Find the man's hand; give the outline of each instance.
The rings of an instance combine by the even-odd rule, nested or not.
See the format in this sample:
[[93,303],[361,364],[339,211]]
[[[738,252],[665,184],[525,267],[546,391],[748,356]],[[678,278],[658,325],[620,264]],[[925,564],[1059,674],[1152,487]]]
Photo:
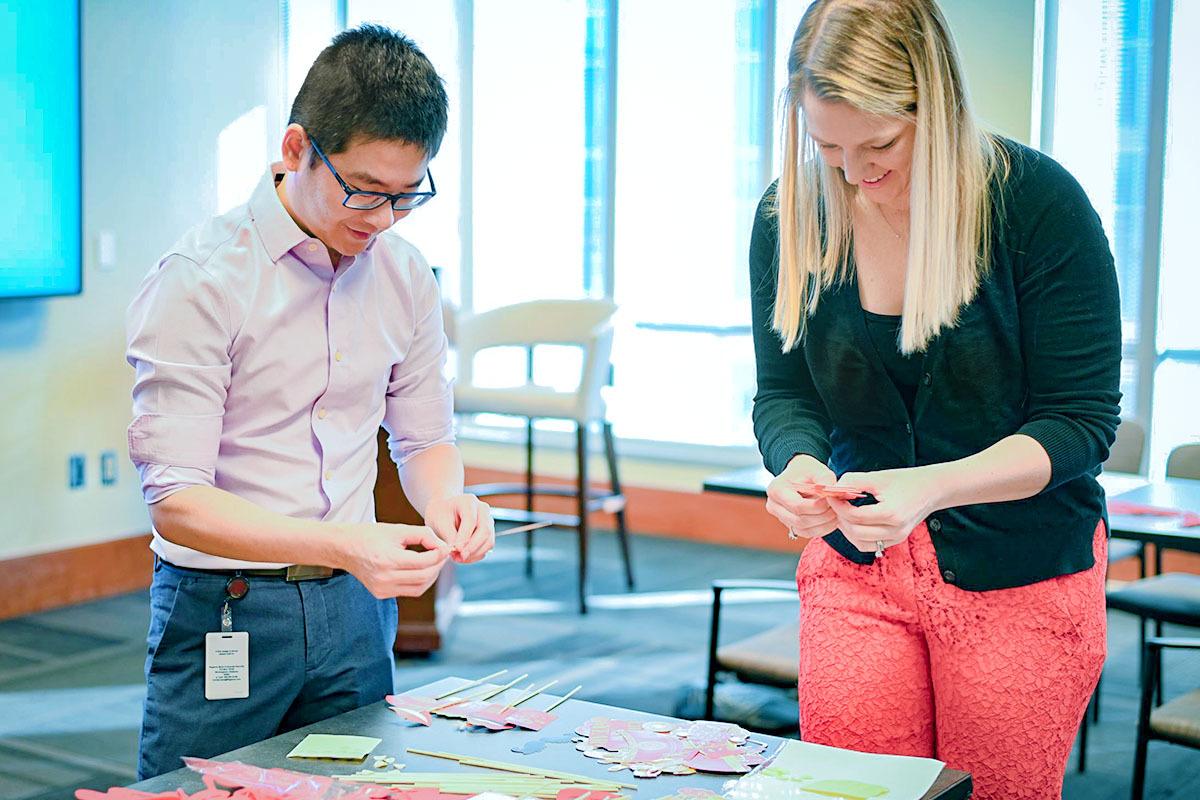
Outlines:
[[[421,596],[435,581],[450,551],[449,546],[435,535],[430,527],[382,523],[366,523],[346,526],[340,543],[344,551],[344,556],[337,565],[355,576],[378,599]],[[424,547],[424,552],[419,552],[414,546]]]
[[432,500],[425,509],[424,521],[442,541],[449,545],[451,558],[460,563],[472,563],[480,560],[493,549],[495,542],[494,525],[489,506],[470,493]]

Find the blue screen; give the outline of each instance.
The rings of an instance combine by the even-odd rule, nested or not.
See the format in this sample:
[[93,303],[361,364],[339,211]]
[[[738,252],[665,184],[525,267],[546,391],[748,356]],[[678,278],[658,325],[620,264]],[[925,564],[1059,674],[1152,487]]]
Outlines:
[[81,166],[79,0],[0,0],[0,225],[0,298],[73,294],[81,292]]

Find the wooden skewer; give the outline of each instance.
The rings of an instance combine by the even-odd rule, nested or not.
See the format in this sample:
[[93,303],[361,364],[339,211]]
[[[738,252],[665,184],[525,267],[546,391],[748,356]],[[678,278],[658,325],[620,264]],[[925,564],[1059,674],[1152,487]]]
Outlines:
[[449,708],[466,702],[470,702],[487,700],[513,687],[514,685],[528,677],[528,672],[516,678],[507,684],[495,690],[486,689],[481,694],[470,697],[463,698],[439,705],[429,710],[431,713]]
[[451,760],[467,766],[474,766],[503,771],[548,778],[553,778],[585,784],[605,785],[637,789],[635,785],[595,779],[571,773],[548,770],[541,770],[508,763],[437,751],[429,751],[413,748],[408,748],[407,753]]
[[549,521],[542,521],[540,522],[532,523],[514,528],[504,530],[495,534],[496,538],[524,532],[528,532],[550,526],[556,523]]
[[527,693],[519,699],[505,707],[505,711],[514,709],[518,706],[541,693],[558,682],[553,680],[536,689],[531,688]]
[[507,672],[507,669],[503,669],[475,681],[470,682],[465,685],[457,687],[435,697],[434,700],[440,700],[457,693],[480,685]]
[[574,695],[582,689],[582,685],[578,685],[568,693],[559,699],[546,709],[545,712],[549,712],[556,708]]

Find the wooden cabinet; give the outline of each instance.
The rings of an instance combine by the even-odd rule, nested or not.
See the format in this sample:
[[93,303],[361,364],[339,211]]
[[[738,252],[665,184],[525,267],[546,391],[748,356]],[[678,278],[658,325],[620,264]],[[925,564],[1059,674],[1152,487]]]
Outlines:
[[[419,598],[398,598],[398,628],[394,648],[396,653],[427,654],[440,649],[442,639],[461,600],[462,593],[455,580],[453,562],[447,561],[436,584]],[[421,525],[423,520],[406,497],[398,477],[396,468],[389,455],[386,431],[381,428],[378,435],[378,474],[374,492],[377,521]]]

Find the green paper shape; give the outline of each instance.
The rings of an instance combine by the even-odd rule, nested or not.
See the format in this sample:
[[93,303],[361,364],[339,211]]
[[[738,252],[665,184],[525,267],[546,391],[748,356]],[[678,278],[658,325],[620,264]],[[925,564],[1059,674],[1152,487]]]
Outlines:
[[286,758],[309,758],[356,761],[362,761],[381,743],[382,739],[363,736],[327,734],[309,734],[288,754]]

